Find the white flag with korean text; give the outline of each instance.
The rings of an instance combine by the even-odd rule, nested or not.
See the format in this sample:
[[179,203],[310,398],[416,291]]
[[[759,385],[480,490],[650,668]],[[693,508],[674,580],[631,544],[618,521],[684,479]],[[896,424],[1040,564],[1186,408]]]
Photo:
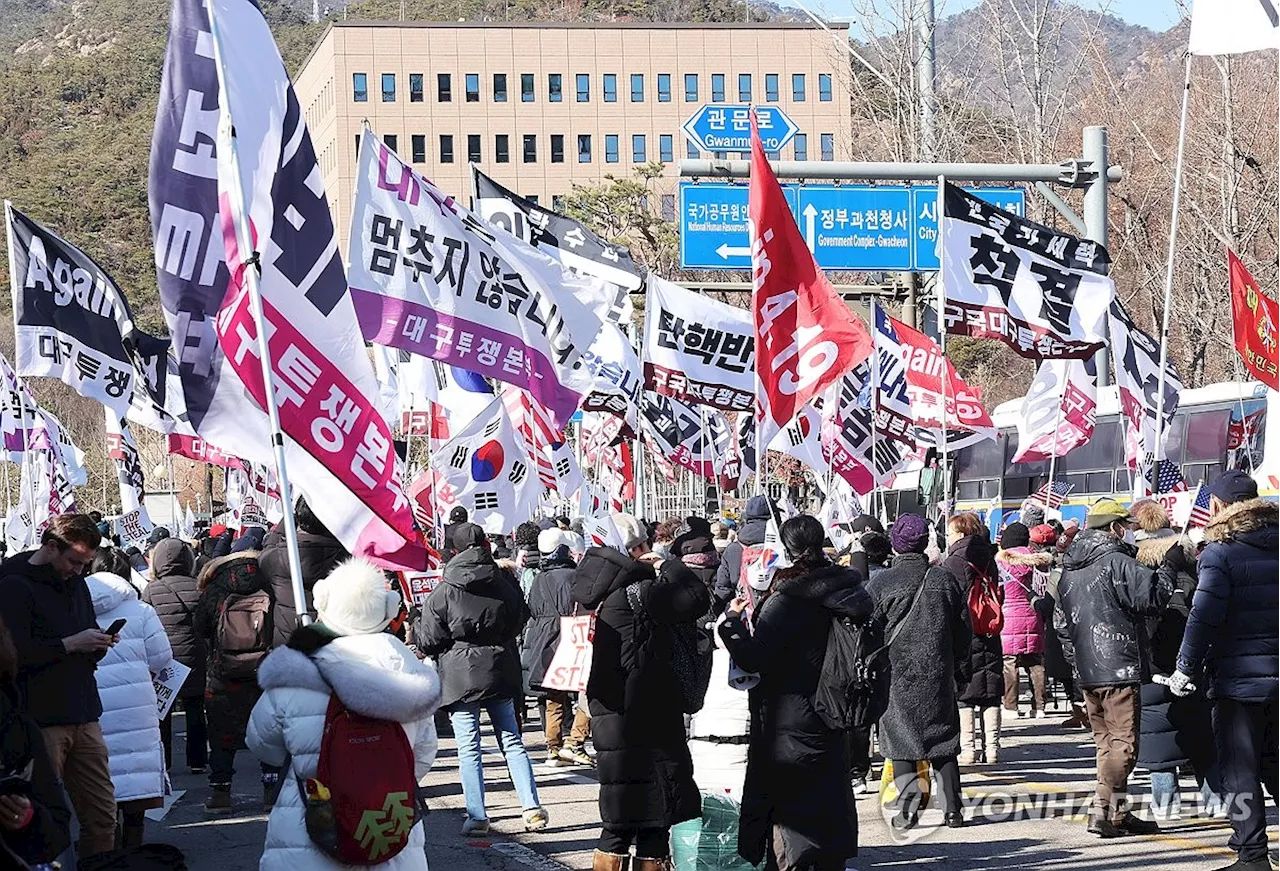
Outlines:
[[557,426],[564,426],[591,388],[592,376],[581,367],[581,356],[601,331],[601,321],[573,294],[572,285],[582,281],[546,255],[512,235],[495,231],[455,199],[416,173],[367,129],[361,138],[349,245],[351,294],[364,338],[440,360],[528,390],[552,415]]
[[[305,120],[263,14],[251,0],[174,0],[151,155],[149,195],[161,300],[176,349],[185,408],[195,434],[257,463],[274,462],[256,319],[252,313],[245,269],[258,270],[268,348],[290,476],[326,527],[352,552],[389,567],[419,569],[428,561],[401,485],[390,429],[376,407],[377,387],[348,288],[320,172]],[[240,251],[235,230],[248,221],[257,251]],[[237,187],[243,192],[245,214],[234,214]],[[239,176],[232,162],[233,138],[238,144]]]
[[[1153,492],[1155,461],[1165,458],[1165,449],[1174,416],[1179,405],[1182,382],[1171,360],[1167,361],[1164,390],[1162,439],[1158,445],[1156,435],[1159,412],[1159,346],[1151,336],[1138,327],[1119,300],[1115,300],[1110,307],[1111,355],[1121,411],[1126,421],[1126,458],[1129,468],[1135,471],[1135,492]],[[1145,478],[1145,484],[1140,485],[1137,478]]]
[[1086,360],[1047,360],[1042,363],[1024,398],[1018,423],[1018,449],[1011,462],[1016,463],[1046,460],[1054,456],[1061,457],[1092,439],[1097,413],[1097,381],[1095,360],[1091,358]]
[[1109,276],[1110,259],[1106,249],[1098,243],[1073,237],[1000,209],[951,184],[945,184],[944,213],[940,221],[942,267],[939,273],[946,299],[945,328],[949,334],[998,339],[1023,357],[1037,359],[1088,358],[1107,345],[1107,309],[1116,292]]

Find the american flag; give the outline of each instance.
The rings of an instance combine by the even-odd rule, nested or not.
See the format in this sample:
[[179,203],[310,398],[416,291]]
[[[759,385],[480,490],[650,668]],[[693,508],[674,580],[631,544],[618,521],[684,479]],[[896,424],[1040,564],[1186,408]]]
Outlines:
[[1210,492],[1203,482],[1198,485],[1189,516],[1187,528],[1195,528],[1207,526],[1211,519],[1210,508]]
[[505,385],[503,392],[504,405],[515,428],[521,435],[538,472],[540,482],[545,489],[557,490],[557,478],[550,456],[551,448],[562,441],[556,434],[547,412],[541,405],[531,398],[527,391],[511,385]]
[[1167,459],[1160,459],[1156,479],[1155,493],[1183,492],[1189,490],[1178,465]]
[[1065,501],[1066,497],[1073,488],[1072,484],[1062,480],[1052,482],[1052,489],[1049,483],[1045,484],[1031,496],[1029,501],[1039,503],[1049,508],[1059,509]]

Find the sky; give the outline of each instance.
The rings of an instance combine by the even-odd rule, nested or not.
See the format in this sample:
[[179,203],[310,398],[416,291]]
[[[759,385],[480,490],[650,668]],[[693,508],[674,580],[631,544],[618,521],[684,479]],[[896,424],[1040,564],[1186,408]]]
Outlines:
[[[1094,10],[1104,8],[1112,14],[1130,23],[1143,26],[1159,32],[1174,26],[1180,20],[1179,3],[1175,0],[1067,0],[1084,8]],[[855,4],[852,0],[824,0],[824,2],[806,3],[810,8],[834,18],[849,19]],[[936,0],[937,13],[940,17],[952,14],[977,5],[981,0]],[[786,0],[781,0],[781,5],[787,5]],[[867,0],[858,0],[859,5]]]

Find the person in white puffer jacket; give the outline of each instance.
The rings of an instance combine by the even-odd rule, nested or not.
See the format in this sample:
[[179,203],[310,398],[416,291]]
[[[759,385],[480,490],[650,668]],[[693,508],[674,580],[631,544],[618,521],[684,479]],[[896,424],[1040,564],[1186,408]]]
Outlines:
[[169,639],[154,608],[140,601],[137,589],[126,579],[131,569],[127,556],[115,548],[101,548],[92,565],[92,574],[86,579],[99,627],[105,630],[118,619],[127,620],[116,643],[98,664],[95,676],[103,708],[100,724],[108,751],[110,770],[116,801],[123,815],[122,843],[126,848],[142,844],[146,809],[163,806],[163,799],[169,790],[152,675],[164,669],[173,659]]
[[[246,740],[248,748],[265,764],[282,766],[288,763],[279,797],[269,818],[260,871],[335,871],[345,867],[329,857],[309,838],[298,781],[316,777],[326,713],[332,693],[351,711],[369,717],[401,723],[415,756],[415,778],[420,782],[433,763],[438,745],[433,716],[440,702],[440,681],[432,665],[418,660],[400,640],[384,631],[400,609],[400,596],[389,588],[381,570],[356,558],[342,564],[314,585],[312,596],[319,622],[295,630],[287,646],[275,649],[259,666],[258,681],[264,692],[251,713]],[[404,849],[388,861],[371,867],[387,871],[426,871],[424,826],[415,823]]]

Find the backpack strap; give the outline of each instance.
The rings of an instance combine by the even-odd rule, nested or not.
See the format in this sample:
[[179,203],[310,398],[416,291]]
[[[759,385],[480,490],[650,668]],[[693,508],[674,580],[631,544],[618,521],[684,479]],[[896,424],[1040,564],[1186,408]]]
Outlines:
[[871,654],[868,658],[873,659],[891,648],[904,627],[915,611],[927,582],[927,569],[926,573],[914,595],[911,605],[901,621],[893,628],[883,646]]

